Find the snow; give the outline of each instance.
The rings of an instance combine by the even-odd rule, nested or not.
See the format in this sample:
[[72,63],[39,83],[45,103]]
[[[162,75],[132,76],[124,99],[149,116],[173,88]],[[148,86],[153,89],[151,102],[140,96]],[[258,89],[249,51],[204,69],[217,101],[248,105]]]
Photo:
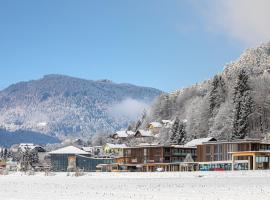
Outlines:
[[59,173],[54,176],[44,176],[43,172],[33,176],[29,176],[19,173],[4,176],[0,176],[0,192],[1,200],[27,200],[31,199],[40,200],[54,199],[63,200],[82,200],[86,199],[97,200],[125,200],[129,199],[136,200],[177,200],[181,199],[188,200],[229,200],[253,200],[255,199],[266,200],[270,199],[270,175],[269,171],[247,171],[243,172],[186,172],[169,173],[165,172],[149,173],[89,173],[82,177],[67,176],[66,173]]
[[19,146],[19,147],[22,151],[26,151],[27,147],[28,148],[31,150],[32,150],[36,148],[43,148],[40,146],[35,145],[32,143],[21,143]]
[[127,131],[126,133],[130,136],[134,136],[135,134],[135,132],[131,131]]
[[130,136],[134,136],[135,134],[135,132],[131,131],[118,131],[112,136],[117,136],[119,138],[126,138]]
[[153,128],[162,128],[162,124],[158,122],[152,122],[148,125],[155,127]]
[[115,144],[107,143],[106,146],[113,149],[113,148],[118,149],[119,147],[119,149],[128,147],[125,145],[127,144]]
[[73,146],[69,146],[62,148],[48,153],[51,154],[81,154],[79,155],[89,154],[89,153],[82,150]]
[[128,136],[129,135],[125,132],[127,131],[117,131],[116,133],[119,138],[127,138]]
[[213,137],[208,137],[210,138],[205,138],[195,139],[189,142],[184,145],[186,147],[196,147],[197,145],[201,145],[203,143],[208,142],[214,139]]
[[82,147],[82,150],[88,152],[93,152],[94,151],[94,147]]
[[153,137],[153,135],[151,131],[142,130],[138,130],[135,136],[136,138],[136,135],[140,133],[142,137]]
[[36,125],[39,127],[46,127],[47,126],[47,122],[41,122]]

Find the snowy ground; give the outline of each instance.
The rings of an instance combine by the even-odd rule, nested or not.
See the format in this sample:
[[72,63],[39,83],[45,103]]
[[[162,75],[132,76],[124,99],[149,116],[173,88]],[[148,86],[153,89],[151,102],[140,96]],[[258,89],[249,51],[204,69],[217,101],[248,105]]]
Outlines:
[[66,173],[59,173],[54,176],[45,177],[43,173],[32,176],[23,175],[19,173],[4,176],[0,176],[0,200],[10,200],[14,199],[19,200],[70,200],[124,200],[133,199],[140,200],[149,199],[153,200],[160,199],[180,200],[191,199],[201,199],[210,200],[214,199],[227,200],[250,200],[270,200],[270,171],[252,171],[248,172],[213,172],[175,173],[90,173],[80,177],[66,176]]

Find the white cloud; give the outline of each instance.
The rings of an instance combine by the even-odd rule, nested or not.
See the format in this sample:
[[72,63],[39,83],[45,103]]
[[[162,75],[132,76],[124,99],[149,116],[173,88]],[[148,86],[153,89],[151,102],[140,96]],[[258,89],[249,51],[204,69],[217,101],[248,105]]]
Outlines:
[[207,16],[207,21],[210,25],[214,25],[214,28],[217,28],[234,38],[249,45],[254,45],[269,42],[270,40],[270,0],[223,0],[225,1],[218,0],[213,1],[207,1],[200,5],[204,7],[204,11],[208,17]]
[[142,114],[142,113],[145,109],[148,110],[149,108],[149,104],[145,102],[130,98],[128,98],[118,103],[113,105],[108,109],[110,114],[115,117],[126,117],[132,120],[134,120]]

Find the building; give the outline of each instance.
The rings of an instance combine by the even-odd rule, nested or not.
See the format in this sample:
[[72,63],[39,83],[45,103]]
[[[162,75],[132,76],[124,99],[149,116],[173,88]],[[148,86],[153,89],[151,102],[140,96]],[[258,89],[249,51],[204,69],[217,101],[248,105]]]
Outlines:
[[158,134],[162,128],[163,126],[161,123],[157,122],[152,122],[148,125],[148,129],[151,133],[156,134]]
[[12,158],[9,158],[6,162],[6,169],[9,171],[17,171],[18,163],[16,161],[12,161]]
[[111,139],[112,138],[115,140],[120,140],[122,142],[126,141],[128,138],[134,137],[135,133],[136,132],[130,131],[117,131],[115,134],[111,135]]
[[205,142],[197,146],[197,160],[199,163],[199,169],[204,171],[213,170],[246,170],[269,169],[270,167],[269,163],[270,149],[270,143],[256,139],[243,139],[245,140],[223,141],[213,141]]
[[186,147],[193,147],[197,148],[197,146],[207,142],[212,142],[217,141],[216,139],[212,137],[207,137],[209,138],[204,138],[194,139],[184,145]]
[[104,154],[113,155],[119,155],[119,156],[123,155],[123,149],[127,147],[125,144],[114,144],[108,143],[104,145],[103,148],[103,152]]
[[[22,152],[24,155],[27,150],[30,153],[34,153],[38,156],[37,157],[33,163],[30,165],[36,170],[44,170],[49,168],[48,159],[47,160],[48,154],[45,148],[39,145],[36,145],[32,143],[22,143],[17,147],[19,148],[15,149],[14,148],[12,149],[16,151],[14,152]],[[20,161],[18,164],[20,169],[23,165],[23,161]]]
[[51,159],[51,167],[53,171],[58,171],[56,172],[64,171],[62,172],[69,171],[74,171],[78,169],[81,169],[88,172],[97,170],[97,165],[102,164],[108,164],[113,162],[113,159],[109,158],[97,158],[91,157],[90,153],[84,151],[80,149],[73,146],[69,146],[50,152],[49,152]]
[[135,133],[134,137],[137,138],[154,138],[154,136],[151,131],[139,130]]
[[123,156],[115,158],[114,166],[116,170],[133,171],[144,171],[142,172],[151,171],[156,171],[159,169],[166,171],[181,171],[181,168],[185,169],[185,171],[191,170],[195,170],[194,167],[194,160],[196,160],[196,148],[189,148],[181,146],[173,146],[151,145],[143,145],[145,146],[128,147],[123,149]]
[[94,155],[94,147],[81,147],[81,151],[82,150],[92,155]]
[[163,126],[165,128],[171,128],[174,122],[175,121],[167,120],[162,120]]

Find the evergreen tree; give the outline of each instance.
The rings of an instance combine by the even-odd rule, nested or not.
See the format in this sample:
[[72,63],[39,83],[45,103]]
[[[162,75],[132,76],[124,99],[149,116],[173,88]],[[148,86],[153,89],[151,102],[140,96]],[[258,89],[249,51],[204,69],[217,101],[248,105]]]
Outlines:
[[180,124],[180,121],[178,117],[177,116],[171,128],[171,130],[170,143],[173,144],[175,143],[176,137],[177,137]]
[[219,108],[222,103],[225,102],[226,92],[224,79],[220,76],[216,75],[213,80],[212,85],[211,83],[211,88],[209,98],[209,107],[211,116],[215,115],[214,114],[214,111]]
[[233,131],[232,135],[232,139],[243,139],[247,136],[248,126],[248,119],[250,115],[252,112],[252,106],[253,102],[251,97],[250,94],[250,88],[248,84],[248,80],[249,78],[245,71],[241,70],[238,76],[237,82],[235,87],[234,88],[234,96],[233,100],[234,108]]
[[28,147],[23,148],[25,149],[20,149],[20,160],[21,170],[23,171],[27,171],[30,167],[30,148]]
[[8,154],[8,150],[6,148],[4,149],[3,158],[5,160],[7,160]]
[[142,121],[139,119],[136,124],[135,127],[135,132],[138,131],[142,124]]
[[3,159],[4,155],[4,150],[5,149],[1,148],[0,159]]
[[33,166],[35,164],[39,163],[38,151],[37,150],[33,150],[29,153],[31,153],[30,156],[31,161],[30,165]]
[[163,95],[162,97],[160,111],[160,115],[161,119],[167,119],[171,117],[171,102],[169,96],[170,95],[165,94],[167,95]]
[[145,110],[143,110],[143,112],[139,120],[136,122],[134,130],[135,132],[139,130],[139,129],[143,124],[143,123],[145,120],[147,115],[147,111]]
[[172,144],[178,145],[183,144],[186,142],[186,135],[185,124],[179,120],[179,118],[177,117],[171,129],[171,133],[170,142]]

